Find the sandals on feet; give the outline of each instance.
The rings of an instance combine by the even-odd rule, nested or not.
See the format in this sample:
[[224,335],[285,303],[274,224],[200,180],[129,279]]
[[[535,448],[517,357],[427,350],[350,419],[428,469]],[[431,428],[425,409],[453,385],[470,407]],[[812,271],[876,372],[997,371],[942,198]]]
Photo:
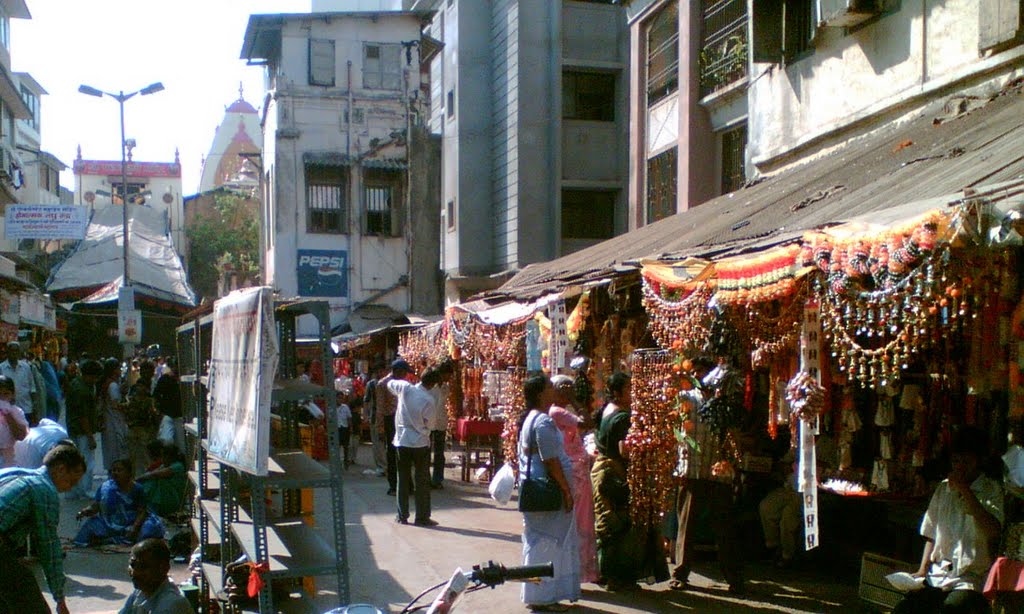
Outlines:
[[557,603],[545,604],[535,604],[529,606],[531,611],[536,612],[565,612],[569,610],[571,606],[570,605],[555,602]]

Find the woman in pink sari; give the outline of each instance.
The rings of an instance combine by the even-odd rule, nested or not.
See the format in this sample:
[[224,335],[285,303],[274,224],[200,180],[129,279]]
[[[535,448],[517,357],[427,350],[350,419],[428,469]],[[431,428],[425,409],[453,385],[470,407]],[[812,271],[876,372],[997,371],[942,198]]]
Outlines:
[[574,510],[577,530],[580,540],[580,578],[582,582],[595,583],[598,579],[598,572],[594,526],[594,511],[591,478],[591,459],[584,448],[582,428],[583,418],[576,414],[573,407],[573,380],[565,375],[556,375],[551,378],[556,393],[555,404],[550,408],[548,415],[558,427],[563,436],[565,450],[572,463],[572,473],[571,480],[574,502]]

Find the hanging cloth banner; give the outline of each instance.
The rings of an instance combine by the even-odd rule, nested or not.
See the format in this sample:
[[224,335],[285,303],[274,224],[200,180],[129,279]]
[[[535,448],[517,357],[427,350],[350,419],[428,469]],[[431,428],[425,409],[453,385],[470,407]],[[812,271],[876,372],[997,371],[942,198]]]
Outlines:
[[525,323],[526,333],[525,339],[526,347],[526,351],[527,371],[537,371],[541,369],[542,365],[541,331],[540,325],[534,318]]
[[682,261],[669,263],[655,260],[641,260],[642,275],[649,281],[667,289],[678,289],[691,290],[699,283],[713,277],[714,268],[709,261],[691,257]]
[[569,362],[568,354],[569,350],[569,341],[567,333],[566,321],[567,317],[564,300],[559,300],[548,306],[548,313],[551,324],[551,334],[549,348],[550,365],[552,374],[562,374],[568,370]]
[[[805,550],[810,550],[819,546],[818,483],[816,465],[816,451],[815,436],[817,432],[817,419],[813,422],[803,419],[799,419],[799,443],[798,491],[802,493],[805,545]],[[821,383],[820,361],[821,341],[820,310],[816,301],[811,300],[805,305],[801,329],[801,371],[810,375],[817,383]]]

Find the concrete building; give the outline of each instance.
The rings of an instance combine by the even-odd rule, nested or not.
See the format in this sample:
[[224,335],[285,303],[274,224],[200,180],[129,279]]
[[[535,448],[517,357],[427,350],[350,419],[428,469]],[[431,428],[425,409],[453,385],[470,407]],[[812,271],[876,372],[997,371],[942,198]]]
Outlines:
[[339,12],[250,16],[240,57],[265,67],[267,94],[264,114],[262,235],[264,283],[277,287],[284,296],[323,297],[331,303],[332,325],[342,325],[354,310],[385,307],[399,313],[437,313],[441,307],[439,265],[439,142],[428,134],[422,123],[427,116],[429,99],[422,90],[422,65],[436,49],[436,42],[421,35],[425,12]]
[[549,260],[611,237],[627,229],[628,127],[628,40],[624,10],[612,2],[556,0],[405,0],[407,9],[434,11],[426,33],[444,43],[443,51],[430,63],[430,130],[443,136],[442,206],[442,240],[447,302],[455,302],[499,284],[513,272],[530,263]]
[[1022,71],[1021,2],[1009,0],[946,0],[915,3],[886,0],[859,3],[851,0],[788,0],[749,2],[745,0],[632,0],[625,3],[630,26],[631,54],[630,227],[642,226],[687,209],[856,138],[882,129],[925,105],[954,94],[985,96]]
[[89,207],[95,212],[113,205],[120,206],[122,202],[121,194],[126,193],[130,203],[147,207],[164,214],[175,249],[181,254],[187,249],[184,220],[181,169],[180,159],[177,150],[173,162],[138,162],[131,160],[130,150],[126,169],[127,189],[122,188],[122,166],[120,160],[83,160],[80,146],[73,167],[75,182],[76,204]]
[[30,19],[31,16],[24,0],[0,0],[0,213],[6,204],[20,202],[16,191],[23,186],[25,180],[22,160],[17,151],[17,121],[31,119],[31,111],[26,104],[17,79],[11,72],[11,52],[10,19]]

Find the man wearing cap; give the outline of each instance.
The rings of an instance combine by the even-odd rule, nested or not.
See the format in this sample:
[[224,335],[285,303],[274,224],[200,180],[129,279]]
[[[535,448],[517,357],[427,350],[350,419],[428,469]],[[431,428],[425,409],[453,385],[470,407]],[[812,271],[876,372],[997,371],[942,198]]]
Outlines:
[[[386,446],[386,471],[389,488],[386,494],[391,495],[396,495],[397,479],[397,464],[396,449],[394,444],[395,434],[395,418],[397,407],[397,400],[394,394],[376,394],[376,418],[378,425],[384,425]],[[383,391],[388,390],[388,383],[397,380],[404,381],[411,371],[411,367],[403,359],[397,359],[391,363],[391,373],[380,380],[377,385],[378,390]]]
[[44,417],[45,407],[41,408],[37,412],[32,400],[39,391],[36,385],[36,380],[31,365],[26,361],[21,359],[22,355],[21,345],[16,341],[12,341],[7,344],[7,359],[0,363],[0,375],[5,375],[15,382],[15,404],[22,409],[31,427]]
[[68,434],[85,457],[86,463],[86,470],[81,480],[68,494],[69,498],[90,498],[94,494],[92,489],[95,452],[97,445],[98,417],[97,399],[95,391],[95,386],[104,369],[98,361],[90,359],[82,362],[81,375],[71,383],[66,400],[66,418]]

